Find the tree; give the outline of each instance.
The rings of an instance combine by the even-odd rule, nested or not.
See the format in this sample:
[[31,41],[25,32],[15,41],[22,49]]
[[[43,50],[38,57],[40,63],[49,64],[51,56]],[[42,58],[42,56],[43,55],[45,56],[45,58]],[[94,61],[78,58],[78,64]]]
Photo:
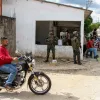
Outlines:
[[90,24],[91,25],[93,21],[93,20],[91,16],[88,16],[90,17],[86,19],[84,23],[84,30],[86,35],[90,32],[91,32]]
[[91,16],[89,18],[85,20],[84,25],[85,36],[86,35],[87,35],[91,32],[96,28],[96,29],[99,28],[100,24],[99,22],[95,23],[93,23],[93,20]]
[[100,24],[100,23],[92,23],[89,27],[89,28],[91,31],[95,29],[96,27],[96,29],[99,28]]

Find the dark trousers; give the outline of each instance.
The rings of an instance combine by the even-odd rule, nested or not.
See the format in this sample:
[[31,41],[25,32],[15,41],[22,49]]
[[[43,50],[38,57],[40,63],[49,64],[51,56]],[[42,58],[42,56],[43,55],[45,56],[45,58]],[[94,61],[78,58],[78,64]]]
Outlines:
[[[77,63],[78,60],[78,63],[82,63],[80,61],[80,50],[73,50],[73,53],[74,63]],[[76,60],[77,57],[77,62]]]
[[71,40],[69,38],[67,41],[67,45],[71,45]]
[[49,59],[50,51],[52,51],[52,58],[55,59],[55,46],[53,45],[48,45],[47,48],[47,61]]
[[83,53],[85,56],[85,53],[87,49],[86,45],[84,45],[83,48]]

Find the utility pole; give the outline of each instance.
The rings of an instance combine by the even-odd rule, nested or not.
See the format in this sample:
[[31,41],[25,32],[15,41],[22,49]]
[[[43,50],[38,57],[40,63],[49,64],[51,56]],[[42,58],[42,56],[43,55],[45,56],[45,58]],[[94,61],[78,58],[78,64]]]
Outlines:
[[93,2],[93,0],[87,0],[86,3],[86,10],[90,7]]

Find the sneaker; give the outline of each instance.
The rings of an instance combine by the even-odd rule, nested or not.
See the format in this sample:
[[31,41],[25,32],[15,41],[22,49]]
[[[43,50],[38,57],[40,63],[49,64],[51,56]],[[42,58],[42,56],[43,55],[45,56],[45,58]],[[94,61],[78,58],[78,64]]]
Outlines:
[[10,84],[6,84],[5,87],[7,90],[13,90],[15,88]]
[[96,59],[100,56],[97,55],[93,58]]

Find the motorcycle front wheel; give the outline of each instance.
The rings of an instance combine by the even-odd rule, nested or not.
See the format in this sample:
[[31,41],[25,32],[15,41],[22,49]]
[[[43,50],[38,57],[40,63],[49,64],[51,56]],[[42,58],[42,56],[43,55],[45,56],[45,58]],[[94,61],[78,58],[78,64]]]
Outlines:
[[45,74],[43,73],[41,73],[39,74],[35,76],[36,75],[31,75],[28,82],[30,90],[34,93],[38,95],[43,95],[47,93],[51,88],[51,81],[49,77]]

